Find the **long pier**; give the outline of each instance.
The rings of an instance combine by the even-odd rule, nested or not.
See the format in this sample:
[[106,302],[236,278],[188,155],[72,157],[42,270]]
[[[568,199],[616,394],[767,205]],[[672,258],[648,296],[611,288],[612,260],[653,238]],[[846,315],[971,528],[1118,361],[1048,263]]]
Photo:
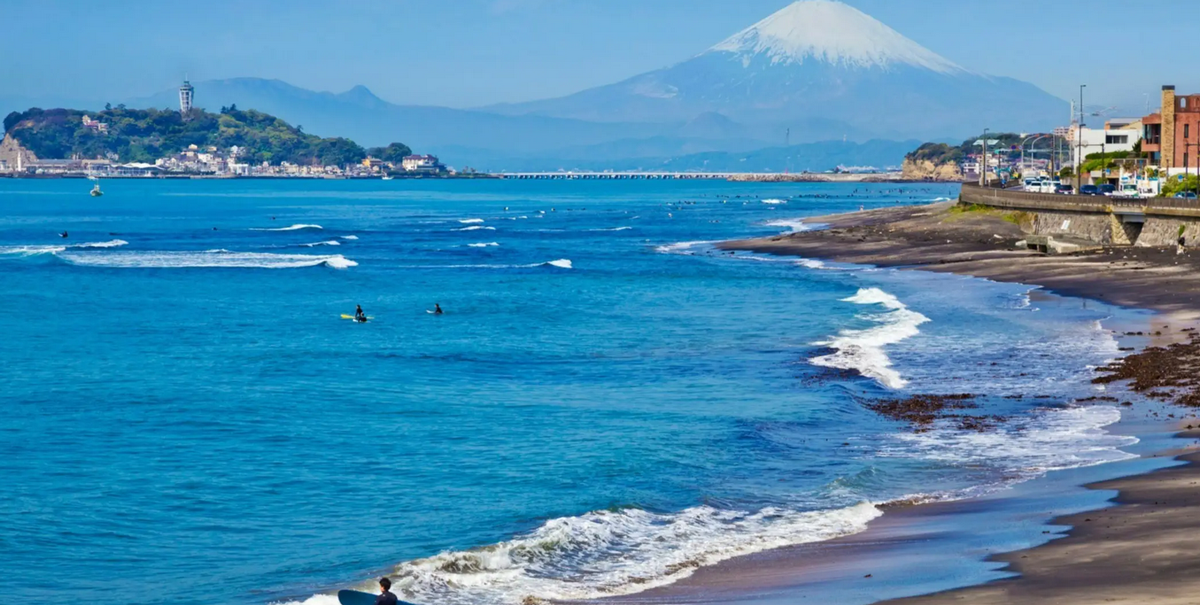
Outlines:
[[499,173],[494,176],[504,179],[537,180],[728,180],[739,173],[664,172],[606,172],[515,172]]
[[884,173],[759,173],[727,172],[607,171],[557,171],[553,172],[510,172],[492,173],[491,176],[502,179],[533,180],[720,180],[750,182],[897,182],[902,180],[902,175],[896,172]]

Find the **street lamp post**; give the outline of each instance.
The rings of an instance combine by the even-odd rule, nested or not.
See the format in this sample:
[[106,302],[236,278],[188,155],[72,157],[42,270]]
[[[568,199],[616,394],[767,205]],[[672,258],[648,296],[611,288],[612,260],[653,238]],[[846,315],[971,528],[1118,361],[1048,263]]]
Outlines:
[[1082,130],[1084,126],[1083,92],[1087,85],[1082,83],[1080,87],[1079,116],[1077,128],[1077,147],[1075,167],[1076,179],[1076,191],[1078,192],[1082,185],[1082,176],[1081,172],[1082,160]]

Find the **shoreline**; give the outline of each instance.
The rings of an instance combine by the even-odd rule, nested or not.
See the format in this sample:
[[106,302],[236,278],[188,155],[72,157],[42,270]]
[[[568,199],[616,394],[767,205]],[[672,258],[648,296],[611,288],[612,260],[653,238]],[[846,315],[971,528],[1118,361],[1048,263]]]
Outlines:
[[[592,603],[648,604],[719,603],[795,603],[799,600],[910,605],[1033,603],[1090,604],[1105,600],[1139,604],[1152,594],[1156,603],[1195,603],[1194,560],[1200,549],[1187,543],[1188,529],[1200,529],[1200,497],[1189,493],[1200,480],[1200,420],[1183,428],[1175,416],[1189,413],[1161,390],[1134,383],[1152,404],[1133,420],[1127,413],[1116,426],[1141,424],[1141,430],[1156,433],[1170,427],[1170,434],[1132,461],[1106,463],[1085,471],[1058,471],[1010,488],[1000,495],[890,507],[863,532],[813,544],[787,547],[718,563],[672,585],[625,597],[602,599]],[[1024,237],[1019,228],[997,216],[955,216],[952,202],[807,218],[804,222],[828,227],[766,238],[722,242],[717,248],[894,268],[935,271],[1024,284],[1066,296],[1156,312],[1142,329],[1116,326],[1117,340],[1138,341],[1139,350],[1109,369],[1115,382],[1142,381],[1150,360],[1135,361],[1159,351],[1152,363],[1161,365],[1164,355],[1185,353],[1161,348],[1183,343],[1200,346],[1194,332],[1200,311],[1192,302],[1200,291],[1200,260],[1194,253],[1152,248],[1107,248],[1099,253],[1051,257],[1014,248],[1011,243]],[[939,559],[928,552],[942,532],[989,533],[997,518],[1048,498],[1042,491],[1065,478],[1082,492],[1062,499],[1088,502],[1075,510],[1025,511],[1042,535],[1021,540],[992,540],[985,552],[961,553]],[[912,576],[954,576],[960,558],[974,562],[973,578],[912,580]],[[1193,383],[1180,388],[1193,394],[1199,388]],[[925,567],[903,563],[916,557]]]
[[1050,256],[1012,246],[1026,236],[1017,225],[1004,219],[1000,212],[954,212],[954,202],[941,202],[927,205],[893,207],[846,214],[804,218],[804,224],[826,228],[761,238],[727,241],[716,245],[720,250],[752,252],[882,267],[942,272],[1039,287],[1066,296],[1096,300],[1122,307],[1160,312],[1166,323],[1194,325],[1200,318],[1200,286],[1200,251],[1194,248],[1177,255],[1174,248],[1107,248],[1093,252]]
[[[1025,233],[997,213],[956,212],[952,201],[923,206],[906,206],[803,219],[804,225],[823,225],[823,229],[720,243],[717,249],[902,269],[941,272],[1027,285],[1062,295],[1155,312],[1144,329],[1113,334],[1142,341],[1128,361],[1176,343],[1200,343],[1194,335],[1200,312],[1200,254],[1152,248],[1108,248],[1093,253],[1047,256],[1013,247]],[[890,594],[853,601],[919,605],[953,603],[1051,602],[1081,605],[1105,601],[1135,602],[1192,603],[1199,585],[1191,562],[1200,551],[1185,540],[1189,530],[1200,529],[1200,510],[1190,489],[1200,482],[1200,452],[1181,440],[1200,441],[1200,429],[1190,425],[1137,460],[1175,459],[1182,465],[1152,468],[1078,484],[1093,495],[1113,491],[1113,496],[1069,514],[1044,514],[1039,526],[1065,526],[1062,533],[1043,530],[1045,540],[997,550],[975,559],[999,576],[933,589],[893,581]],[[870,571],[886,553],[932,537],[922,532],[939,522],[987,510],[989,497],[952,502],[937,502],[890,509],[861,533],[818,544],[782,549],[721,563],[671,586],[628,598],[604,599],[626,603],[723,602],[795,602],[833,581],[854,593],[853,571],[862,582],[882,579]],[[1160,427],[1178,424],[1167,419],[1188,410],[1163,402],[1161,410],[1144,412],[1141,422]],[[1151,400],[1174,399],[1161,391],[1150,392]],[[1196,383],[1179,387],[1195,395]],[[1127,463],[1108,463],[1099,467],[1118,467]],[[825,595],[840,600],[840,593]]]

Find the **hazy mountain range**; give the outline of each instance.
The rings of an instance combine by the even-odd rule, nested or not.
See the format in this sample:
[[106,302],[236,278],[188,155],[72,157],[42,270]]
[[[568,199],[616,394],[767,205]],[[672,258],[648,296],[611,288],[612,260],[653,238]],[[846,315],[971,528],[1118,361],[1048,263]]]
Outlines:
[[[195,83],[197,105],[212,111],[231,104],[268,112],[322,136],[348,136],[366,147],[401,141],[420,151],[440,154],[453,165],[492,169],[522,169],[672,167],[677,169],[822,170],[839,165],[898,164],[904,155],[891,142],[958,139],[989,129],[1045,132],[1067,116],[1067,103],[1025,82],[976,74],[938,55],[852,7],[830,0],[799,1],[679,64],[561,98],[467,109],[390,104],[361,85],[343,93],[313,92],[276,80],[240,78]],[[117,100],[133,107],[176,107],[179,99],[173,88],[147,98]],[[26,109],[13,100],[0,99],[4,109]],[[838,144],[811,145],[832,140]]]

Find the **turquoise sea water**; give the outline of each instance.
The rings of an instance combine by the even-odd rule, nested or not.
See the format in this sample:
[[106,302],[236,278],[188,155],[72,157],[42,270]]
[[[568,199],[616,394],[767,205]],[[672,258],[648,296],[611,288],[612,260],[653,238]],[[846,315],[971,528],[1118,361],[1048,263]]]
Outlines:
[[[519,603],[526,598],[593,598],[659,586],[731,556],[860,531],[889,499],[964,497],[1062,468],[1124,458],[1130,439],[1105,433],[1118,410],[1068,404],[1087,387],[1088,367],[1116,355],[1116,345],[1097,322],[1114,311],[1095,307],[1040,309],[1022,286],[957,277],[718,252],[705,242],[791,231],[800,217],[950,197],[949,186],[611,182],[112,181],[101,199],[87,197],[88,182],[0,180],[0,389],[4,414],[0,418],[0,593],[23,603],[59,597],[66,576],[76,597],[95,603],[332,603],[328,592],[391,573],[409,600],[425,603]],[[862,407],[869,399],[927,392],[985,394],[976,413],[1007,418],[982,434],[947,423],[917,434]],[[375,319],[364,326],[340,319],[358,303]]]

